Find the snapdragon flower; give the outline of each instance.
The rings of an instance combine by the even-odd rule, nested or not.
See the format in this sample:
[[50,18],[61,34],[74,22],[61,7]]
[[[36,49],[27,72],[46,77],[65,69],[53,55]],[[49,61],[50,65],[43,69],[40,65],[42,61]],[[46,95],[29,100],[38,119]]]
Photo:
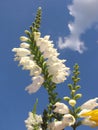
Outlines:
[[82,122],[82,124],[87,125],[91,127],[97,127],[98,125],[98,109],[94,109],[97,107],[98,107],[98,102],[97,104],[98,98],[93,98],[95,99],[91,99],[84,103],[81,107],[82,110],[79,114],[80,117],[84,118]]
[[36,44],[39,48],[43,55],[44,59],[45,59],[48,66],[48,70],[49,74],[53,76],[52,79],[53,82],[56,83],[60,83],[65,81],[67,76],[69,75],[69,68],[65,66],[64,62],[67,60],[61,60],[58,58],[59,52],[58,54],[57,49],[54,48],[54,46],[53,41],[51,41],[49,40],[50,36],[48,35],[44,36],[44,38],[40,37],[41,33],[40,35],[39,32],[35,32],[37,33],[34,33],[35,41],[36,39]]
[[42,130],[41,126],[42,122],[42,118],[41,115],[38,115],[31,112],[29,112],[29,117],[24,121],[27,128],[27,130],[35,130],[35,128],[38,130]]

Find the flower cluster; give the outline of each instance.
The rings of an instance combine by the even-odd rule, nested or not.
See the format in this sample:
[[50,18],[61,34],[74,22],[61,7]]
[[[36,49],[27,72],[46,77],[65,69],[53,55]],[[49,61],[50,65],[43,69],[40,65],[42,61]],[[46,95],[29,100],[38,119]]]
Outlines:
[[[40,32],[34,32],[34,40],[36,40],[36,44],[39,48],[40,52],[41,52],[43,57],[44,57],[45,63],[47,64],[47,68],[50,76],[52,76],[52,82],[56,83],[60,83],[65,81],[67,76],[69,75],[69,68],[65,66],[64,61],[65,63],[65,60],[61,60],[57,57],[59,54],[55,48],[52,47],[54,47],[53,43],[49,39],[50,36],[47,35],[43,38],[40,37]],[[33,76],[32,81],[34,82],[28,86],[27,86],[25,90],[28,90],[29,93],[31,93],[35,92],[40,88],[44,81],[44,79],[42,75],[42,68],[40,67],[39,66],[34,59],[34,55],[32,53],[31,55],[30,44],[26,43],[31,40],[30,39],[24,36],[21,36],[20,39],[22,42],[19,48],[13,48],[12,51],[15,52],[16,52],[15,59],[19,61],[19,65],[22,65],[24,70],[30,70],[30,76]]]
[[31,93],[35,92],[40,88],[44,81],[44,79],[42,75],[41,76],[42,69],[36,64],[36,60],[35,62],[33,58],[34,57],[31,53],[30,48],[29,50],[30,45],[27,43],[23,41],[27,40],[26,37],[21,37],[21,39],[23,42],[21,43],[19,48],[13,48],[12,51],[17,53],[15,55],[15,60],[19,61],[19,65],[22,65],[23,67],[23,69],[31,71],[30,72],[30,76],[34,76],[32,78],[32,84],[31,84],[28,86],[27,86],[25,90],[28,90],[29,93]]
[[40,32],[34,32],[34,36],[36,41],[36,45],[38,46],[43,55],[44,59],[46,59],[47,67],[48,65],[48,70],[49,74],[53,76],[52,79],[53,82],[56,83],[60,83],[65,81],[66,80],[66,76],[70,75],[69,74],[69,68],[65,66],[64,62],[67,60],[61,60],[58,58],[59,52],[58,54],[57,49],[54,48],[54,46],[53,41],[51,41],[49,40],[50,36],[48,35],[44,36],[44,38],[40,37],[41,33],[40,35]]
[[27,130],[42,130],[41,126],[42,122],[42,118],[41,115],[37,115],[31,112],[29,112],[29,116],[25,121],[25,125],[26,123]]
[[65,128],[66,126],[70,126],[74,124],[75,123],[75,119],[74,116],[69,113],[69,109],[68,109],[67,105],[66,105],[62,103],[58,102],[54,105],[55,109],[54,108],[53,112],[61,114],[63,114],[62,119],[61,121],[55,120],[53,121],[55,122],[50,123],[48,126],[49,130],[61,130]]

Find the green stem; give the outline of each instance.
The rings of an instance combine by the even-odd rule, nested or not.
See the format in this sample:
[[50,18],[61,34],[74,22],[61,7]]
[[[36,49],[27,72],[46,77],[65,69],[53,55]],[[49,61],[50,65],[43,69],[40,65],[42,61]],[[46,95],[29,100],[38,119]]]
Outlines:
[[76,127],[74,127],[73,130],[76,130]]
[[77,126],[76,123],[72,126],[73,130],[77,130],[76,129]]

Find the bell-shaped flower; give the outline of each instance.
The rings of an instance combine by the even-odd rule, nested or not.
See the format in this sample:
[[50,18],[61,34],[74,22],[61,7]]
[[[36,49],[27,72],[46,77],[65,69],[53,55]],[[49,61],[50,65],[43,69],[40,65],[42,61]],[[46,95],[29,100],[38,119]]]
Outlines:
[[29,56],[24,56],[26,57],[21,57],[20,62],[19,60],[19,65],[22,65],[23,67],[23,69],[28,70],[34,69],[33,68],[35,65],[35,63],[32,59],[31,61]]
[[30,69],[30,76],[34,76],[32,75],[36,76],[40,75],[42,71],[42,69],[37,65],[36,65],[32,68],[34,69]]
[[87,125],[91,127],[97,127],[98,125],[98,109],[94,109],[97,107],[98,107],[98,102],[97,104],[98,98],[93,98],[95,99],[91,99],[84,103],[81,107],[82,110],[79,114],[80,117],[84,118],[82,122],[82,124]]
[[63,103],[57,102],[54,104],[54,107],[53,112],[61,114],[63,114],[62,120],[60,121],[54,120],[54,122],[53,122],[48,125],[49,129],[50,130],[61,130],[65,128],[66,126],[70,126],[74,124],[75,123],[75,119],[74,116],[69,113],[69,109],[68,106]]
[[29,48],[30,46],[28,43],[24,42],[20,44],[20,47],[23,48]]
[[26,87],[25,90],[28,91],[29,95],[30,94],[37,92],[40,88],[44,81],[44,78],[41,76],[36,76],[32,78],[33,82],[33,83]]
[[68,106],[63,103],[57,102],[56,102],[54,106],[54,110],[53,111],[60,114],[65,114],[69,113],[69,109]]
[[85,118],[82,122],[82,124],[87,125],[93,127],[98,127],[98,109],[94,109],[96,110],[92,110],[81,114],[81,116]]
[[28,49],[22,48],[13,48],[12,51],[15,52],[16,52],[16,56],[22,57],[25,56],[32,54],[31,53]]
[[91,99],[86,102],[82,105],[81,106],[82,111],[84,109],[91,110],[95,108],[96,107],[98,107],[98,102],[97,104],[98,98],[93,98],[95,99]]
[[61,121],[56,121],[56,120],[48,125],[48,129],[51,130],[63,130],[65,127],[73,125],[75,122],[75,118],[70,114],[65,114],[62,119]]
[[75,123],[75,119],[73,115],[69,114],[65,114],[63,117],[62,121],[65,125],[66,126],[70,126],[74,124]]

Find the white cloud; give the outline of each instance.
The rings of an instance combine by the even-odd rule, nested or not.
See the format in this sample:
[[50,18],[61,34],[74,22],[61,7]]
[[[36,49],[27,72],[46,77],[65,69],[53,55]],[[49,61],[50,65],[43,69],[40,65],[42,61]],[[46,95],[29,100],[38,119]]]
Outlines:
[[83,52],[86,48],[84,43],[80,38],[81,34],[83,34],[87,29],[92,27],[95,23],[98,23],[98,0],[73,0],[73,4],[69,6],[68,7],[70,15],[72,15],[74,18],[74,22],[68,24],[68,27],[70,31],[70,35],[69,36],[64,38],[63,40],[62,37],[59,37],[58,44],[59,48],[63,49],[64,48],[69,48],[73,50],[77,51],[81,53],[83,53]]

